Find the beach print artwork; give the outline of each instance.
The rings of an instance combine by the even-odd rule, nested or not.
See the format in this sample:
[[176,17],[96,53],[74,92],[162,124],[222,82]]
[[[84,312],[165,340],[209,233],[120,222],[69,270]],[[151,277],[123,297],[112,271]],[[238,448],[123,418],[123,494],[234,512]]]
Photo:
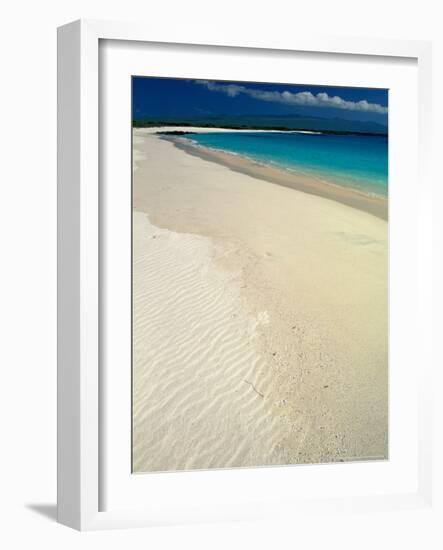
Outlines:
[[388,458],[388,90],[299,84],[132,77],[132,467],[134,473],[384,460]]

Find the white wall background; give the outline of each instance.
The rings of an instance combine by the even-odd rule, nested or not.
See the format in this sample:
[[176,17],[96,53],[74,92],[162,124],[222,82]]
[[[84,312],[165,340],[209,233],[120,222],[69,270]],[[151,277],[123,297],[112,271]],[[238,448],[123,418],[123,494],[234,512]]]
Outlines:
[[[2,6],[1,40],[0,135],[1,144],[0,177],[0,281],[0,411],[1,433],[0,474],[0,546],[6,549],[23,548],[95,548],[99,545],[109,549],[139,547],[156,549],[191,548],[195,549],[254,548],[373,548],[431,549],[443,547],[442,526],[437,523],[437,514],[408,512],[368,517],[356,515],[351,518],[332,517],[300,522],[295,516],[291,523],[269,522],[79,534],[54,523],[56,487],[56,76],[56,27],[79,17],[143,21],[161,28],[186,26],[190,33],[201,25],[234,36],[244,31],[295,35],[300,26],[324,33],[434,40],[435,153],[437,160],[443,147],[442,132],[443,122],[440,101],[443,97],[443,15],[438,1],[403,2],[342,0],[316,0],[312,2],[240,0],[171,0],[165,3],[146,0],[93,0],[29,1],[17,0]],[[442,192],[435,204],[436,247],[443,251]],[[434,178],[443,186],[442,170],[435,165]],[[438,281],[443,281],[441,262],[435,276]],[[442,316],[436,312],[436,319],[443,328]]]

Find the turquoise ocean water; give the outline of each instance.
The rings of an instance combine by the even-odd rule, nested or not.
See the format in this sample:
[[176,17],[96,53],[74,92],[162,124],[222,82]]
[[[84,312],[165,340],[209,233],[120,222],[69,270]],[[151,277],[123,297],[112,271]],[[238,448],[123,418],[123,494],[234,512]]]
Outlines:
[[384,196],[388,195],[388,138],[384,136],[371,136],[352,134],[346,135],[281,132],[222,132],[212,133],[190,134],[186,136],[199,145],[249,157],[258,162],[308,174],[339,185],[348,186],[366,193]]

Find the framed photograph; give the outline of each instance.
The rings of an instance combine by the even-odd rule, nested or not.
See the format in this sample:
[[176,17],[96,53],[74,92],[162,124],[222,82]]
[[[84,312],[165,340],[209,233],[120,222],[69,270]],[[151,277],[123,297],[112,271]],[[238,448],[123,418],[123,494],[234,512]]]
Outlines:
[[58,521],[80,530],[278,517],[307,513],[388,510],[431,507],[431,296],[429,286],[431,254],[429,151],[431,50],[429,43],[301,36],[273,41],[224,43],[202,37],[162,36],[143,26],[82,20],[60,28],[58,36],[58,221]]

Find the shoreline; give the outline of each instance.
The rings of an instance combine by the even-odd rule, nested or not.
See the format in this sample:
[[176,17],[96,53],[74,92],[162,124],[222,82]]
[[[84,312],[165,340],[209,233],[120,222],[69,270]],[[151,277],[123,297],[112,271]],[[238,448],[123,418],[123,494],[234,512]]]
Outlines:
[[389,207],[387,198],[372,196],[351,188],[338,185],[331,182],[327,182],[312,176],[259,163],[243,155],[230,153],[194,144],[186,137],[178,137],[159,134],[159,138],[172,143],[176,147],[189,154],[207,161],[215,162],[239,173],[299,191],[335,201],[345,205],[373,215],[388,222],[388,216]]
[[383,460],[388,459],[388,303],[387,283],[388,225],[383,219],[347,205],[233,170],[221,163],[190,154],[154,133],[133,131],[133,177],[134,301],[134,469],[138,472]]

